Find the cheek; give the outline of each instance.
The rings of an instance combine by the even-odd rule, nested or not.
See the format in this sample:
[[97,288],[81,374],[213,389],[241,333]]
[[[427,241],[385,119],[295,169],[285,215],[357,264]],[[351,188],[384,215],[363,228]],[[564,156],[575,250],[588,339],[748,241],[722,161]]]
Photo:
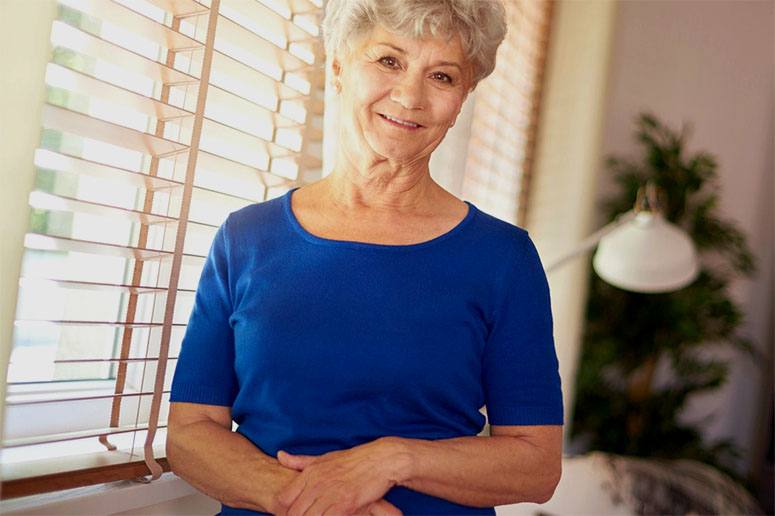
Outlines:
[[367,108],[372,104],[387,96],[390,90],[390,80],[388,76],[375,70],[364,69],[359,72],[356,79],[351,84],[353,98],[357,106],[361,108]]
[[440,129],[446,130],[450,124],[454,122],[461,107],[460,100],[457,98],[445,98],[447,99],[442,99],[434,105],[433,117]]

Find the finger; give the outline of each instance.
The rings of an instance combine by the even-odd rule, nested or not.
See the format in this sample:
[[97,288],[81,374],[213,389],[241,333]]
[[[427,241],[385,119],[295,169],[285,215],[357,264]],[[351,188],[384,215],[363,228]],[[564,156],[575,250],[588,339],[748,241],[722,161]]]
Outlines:
[[300,455],[294,455],[284,451],[280,450],[277,455],[277,458],[281,465],[290,468],[301,471],[315,460],[316,456]]
[[347,514],[355,514],[350,512],[349,512],[342,506],[333,502],[322,514],[322,516],[341,516]]
[[354,512],[353,516],[377,516],[381,514],[379,509],[378,502],[372,502],[365,505]]
[[320,496],[313,500],[307,509],[302,512],[303,516],[324,516],[328,511],[328,514],[335,514],[340,515],[344,513],[340,510],[336,511],[336,501],[325,496],[325,493],[321,493]]
[[[288,516],[301,516],[305,514],[321,514],[321,509],[325,509],[327,507],[316,507],[315,512],[310,512],[315,504],[321,502],[319,499],[325,496],[326,490],[314,485],[307,484],[305,478],[305,486],[291,505],[288,511]],[[302,473],[301,477],[305,477]]]
[[368,514],[374,516],[402,516],[403,514],[398,508],[389,502],[383,499],[382,499],[372,503],[368,507]]

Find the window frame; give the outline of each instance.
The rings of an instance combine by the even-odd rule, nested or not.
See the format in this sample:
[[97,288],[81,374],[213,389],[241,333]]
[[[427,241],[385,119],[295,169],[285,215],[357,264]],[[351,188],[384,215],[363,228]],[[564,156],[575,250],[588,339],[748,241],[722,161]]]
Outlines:
[[[3,464],[2,500],[50,491],[89,485],[117,480],[133,479],[151,474],[147,461],[140,457],[136,460],[129,460],[125,457],[119,457],[115,464],[107,464],[105,459],[108,454],[102,453],[68,457],[66,460],[59,459],[22,462],[9,465]],[[6,410],[15,410],[15,406],[6,406],[5,400],[8,395],[18,397],[31,396],[44,392],[58,382],[31,382],[26,384],[9,385],[3,394],[0,407]],[[68,393],[75,395],[82,393],[94,394],[93,387],[99,387],[107,394],[114,395],[115,379],[106,380],[82,380],[68,381]],[[215,29],[214,19],[221,15],[218,9],[220,0],[212,0],[209,6],[211,10],[206,14],[210,19],[207,41],[204,52],[212,55]],[[155,476],[164,471],[169,471],[169,467],[164,458],[164,449],[157,449],[154,454],[155,459],[162,471],[154,471]],[[170,333],[174,309],[161,307],[166,322],[160,329]],[[193,132],[200,131],[205,118],[204,99],[196,115]],[[299,127],[302,132],[301,147],[298,151],[298,157],[306,156],[306,147],[310,145],[309,138],[304,137],[306,123],[300,123]],[[185,205],[180,213],[177,232],[185,235],[188,218]],[[155,418],[153,405],[144,404],[143,416],[138,421],[149,421]],[[193,185],[193,165],[181,187],[188,190],[188,198],[190,198]],[[172,271],[173,276],[179,274],[182,249],[176,244],[176,253],[173,257],[173,269],[177,266],[178,272]],[[200,98],[206,98],[201,92],[212,86],[210,79],[204,74],[199,82]],[[174,297],[178,294],[175,276],[174,282],[171,278],[166,297]],[[300,167],[300,173],[295,181],[286,180],[285,185],[291,187],[303,177],[304,167]],[[162,369],[161,377],[164,376],[165,359],[160,359],[156,365]],[[176,0],[168,5],[194,3],[190,0]],[[58,17],[54,15],[47,21],[49,30]],[[314,102],[315,91],[312,91],[304,102]],[[49,0],[48,7],[55,6],[54,10],[59,9],[56,0]],[[293,24],[293,12],[282,23]],[[127,296],[122,296],[120,304],[125,305]],[[151,0],[152,3],[165,3],[160,0]],[[45,82],[41,81],[42,89],[46,90]],[[4,360],[3,368],[8,366],[8,360]],[[198,134],[194,138],[198,149]],[[35,124],[40,131],[40,123],[36,120]],[[311,117],[308,117],[306,124],[311,124]],[[314,167],[316,160],[308,161]],[[168,334],[166,339],[167,345],[171,338]],[[23,252],[25,247],[21,244],[19,248]],[[35,433],[39,435],[41,429],[37,428]],[[315,2],[303,1],[314,6]],[[157,409],[160,401],[156,400],[155,405]],[[93,422],[86,421],[88,427]],[[264,10],[270,9],[262,4]],[[310,41],[317,38],[309,36]],[[313,86],[313,90],[321,86]],[[279,117],[285,116],[278,112]],[[315,112],[318,116],[323,113]],[[19,277],[18,271],[14,276]],[[302,13],[306,21],[306,14]],[[34,145],[39,146],[37,140]],[[98,424],[94,428],[103,426]],[[126,387],[124,393],[130,388]],[[159,376],[158,372],[153,376]],[[174,263],[177,258],[178,264]]]

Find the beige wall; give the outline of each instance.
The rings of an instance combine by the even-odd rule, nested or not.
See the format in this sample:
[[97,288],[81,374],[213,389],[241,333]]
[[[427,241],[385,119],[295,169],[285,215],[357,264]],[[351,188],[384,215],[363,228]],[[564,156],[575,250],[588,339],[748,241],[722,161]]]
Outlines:
[[[593,231],[594,199],[600,166],[603,117],[616,8],[615,1],[559,0],[556,4],[548,56],[543,103],[541,110],[535,162],[531,187],[527,226],[545,265],[570,249]],[[575,396],[574,389],[590,262],[588,257],[579,259],[549,275],[554,323],[554,330],[563,390],[567,441]],[[433,155],[431,170],[434,178],[456,195],[460,196],[465,162],[466,144],[470,131],[472,97],[467,102],[456,125]]]
[[[640,149],[632,140],[633,118],[639,110],[647,108],[676,129],[682,121],[692,122],[695,129],[687,147],[689,151],[707,150],[718,158],[720,185],[720,208],[723,216],[734,221],[744,230],[759,261],[760,271],[754,279],[734,282],[732,293],[745,312],[743,332],[751,337],[761,351],[772,353],[773,177],[773,53],[775,17],[773,1],[667,1],[657,2],[632,0],[620,3],[605,118],[603,152],[637,157]],[[724,388],[692,400],[685,414],[686,421],[696,421],[715,412],[717,418],[705,428],[708,439],[731,437],[747,452],[740,470],[745,471],[751,459],[752,447],[766,430],[757,415],[767,404],[762,398],[763,389],[773,385],[750,360],[737,353],[720,352],[712,354],[732,361],[730,376]],[[611,189],[610,183],[603,179],[600,186],[600,198]]]
[[[593,231],[594,200],[597,177],[601,164],[600,150],[602,134],[604,106],[614,20],[617,4],[609,1],[581,1],[569,0],[556,3],[549,50],[545,91],[540,117],[535,166],[530,195],[527,226],[545,265],[571,249]],[[570,431],[575,395],[574,390],[590,263],[590,254],[567,264],[549,275],[554,323],[554,331],[564,395],[566,443]]]
[[[5,381],[10,350],[17,295],[19,271],[23,247],[23,236],[27,228],[29,210],[27,200],[34,181],[33,153],[40,140],[41,112],[45,89],[44,85],[45,67],[51,55],[49,36],[52,22],[56,13],[55,0],[1,0],[0,5],[0,46],[3,50],[2,60],[3,70],[0,76],[0,170],[2,174],[0,192],[0,304],[0,395],[0,415],[3,411],[6,387]],[[0,425],[0,440],[2,437],[2,425]]]

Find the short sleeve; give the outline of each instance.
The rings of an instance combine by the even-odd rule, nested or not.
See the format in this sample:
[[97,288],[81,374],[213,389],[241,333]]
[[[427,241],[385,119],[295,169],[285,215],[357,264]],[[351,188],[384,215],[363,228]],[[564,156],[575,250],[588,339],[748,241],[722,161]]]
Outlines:
[[229,320],[232,313],[232,305],[229,283],[229,247],[227,235],[227,220],[217,231],[204,265],[196,291],[194,304],[181,346],[173,378],[170,395],[170,402],[185,402],[231,406],[237,394],[238,384],[234,367],[234,334]]
[[558,361],[554,344],[552,318],[548,284],[537,250],[526,232],[515,268],[516,273],[509,284],[492,322],[491,330],[486,343],[483,362],[483,380],[488,419],[491,425],[563,425],[563,404]]

